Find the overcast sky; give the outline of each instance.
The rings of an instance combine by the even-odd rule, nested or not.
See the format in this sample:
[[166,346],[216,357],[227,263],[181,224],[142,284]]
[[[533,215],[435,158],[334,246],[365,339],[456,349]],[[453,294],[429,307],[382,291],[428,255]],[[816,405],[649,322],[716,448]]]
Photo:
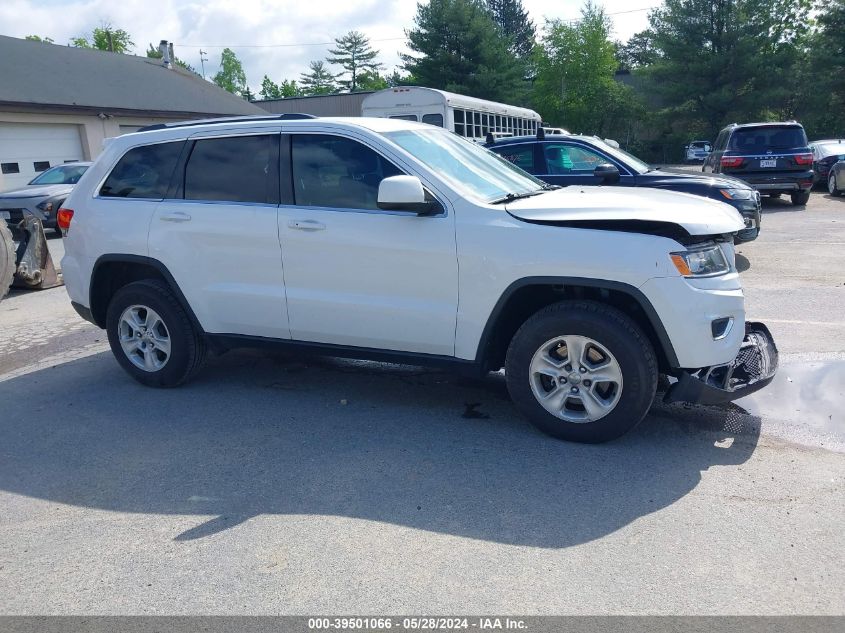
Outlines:
[[[88,33],[103,20],[129,32],[135,43],[135,53],[143,56],[149,43],[156,45],[164,38],[174,42],[176,55],[201,71],[199,49],[206,51],[205,73],[208,78],[217,71],[222,47],[232,48],[243,62],[250,87],[256,91],[265,73],[278,83],[284,78],[298,79],[310,60],[325,59],[329,47],[325,43],[351,30],[363,31],[371,40],[390,72],[400,62],[399,53],[404,51],[404,30],[412,26],[417,4],[415,0],[335,0],[310,2],[301,0],[143,0],[0,0],[0,34],[18,37],[33,34],[52,38],[58,44],[66,44],[71,37]],[[614,21],[616,39],[624,40],[647,26],[647,9],[660,3],[656,0],[599,0]],[[522,0],[536,24],[541,27],[545,18],[578,19],[581,0]]]

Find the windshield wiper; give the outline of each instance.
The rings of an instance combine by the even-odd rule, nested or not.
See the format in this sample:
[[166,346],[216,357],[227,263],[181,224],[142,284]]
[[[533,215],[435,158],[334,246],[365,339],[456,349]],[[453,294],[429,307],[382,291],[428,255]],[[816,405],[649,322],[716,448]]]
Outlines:
[[489,204],[499,204],[513,201],[538,195],[548,190],[544,188],[539,190],[530,192],[516,193],[508,193],[503,197],[499,199],[494,200]]

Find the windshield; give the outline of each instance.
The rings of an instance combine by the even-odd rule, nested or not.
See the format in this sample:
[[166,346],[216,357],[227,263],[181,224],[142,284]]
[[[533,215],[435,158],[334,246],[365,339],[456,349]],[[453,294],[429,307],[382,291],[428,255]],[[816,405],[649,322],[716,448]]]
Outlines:
[[641,175],[653,169],[650,165],[633,155],[621,149],[612,146],[600,140],[591,139],[591,142],[603,151],[615,158]]
[[510,195],[521,195],[534,193],[549,188],[544,183],[488,150],[445,130],[411,130],[386,133],[387,138],[434,170],[455,189],[466,195],[488,203],[506,198]]
[[753,153],[762,152],[768,150],[802,148],[807,146],[807,141],[802,127],[792,126],[763,126],[740,129],[736,130],[731,137],[729,149]]
[[87,165],[75,165],[71,166],[58,166],[45,171],[34,179],[28,184],[32,185],[65,184],[76,184],[88,167]]

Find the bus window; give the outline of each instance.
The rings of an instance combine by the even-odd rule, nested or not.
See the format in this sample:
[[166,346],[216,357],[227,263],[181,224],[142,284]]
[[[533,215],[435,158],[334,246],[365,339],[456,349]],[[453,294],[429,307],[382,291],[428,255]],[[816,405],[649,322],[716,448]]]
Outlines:
[[416,115],[394,115],[389,117],[391,119],[395,119],[411,121],[418,121],[418,119]]
[[455,133],[461,136],[465,136],[464,119],[464,111],[455,108],[454,113],[454,128]]
[[473,112],[474,124],[474,131],[473,136],[477,138],[481,138],[483,136],[481,130],[481,112]]
[[442,114],[436,113],[438,114],[426,114],[422,116],[422,122],[427,124],[434,125],[439,127],[443,127],[443,118]]

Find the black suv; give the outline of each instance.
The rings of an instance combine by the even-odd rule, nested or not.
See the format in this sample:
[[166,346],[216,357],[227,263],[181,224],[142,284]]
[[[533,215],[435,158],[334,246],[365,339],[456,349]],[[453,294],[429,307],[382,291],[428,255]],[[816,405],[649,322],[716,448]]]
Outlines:
[[496,140],[489,137],[485,146],[522,169],[551,184],[560,186],[575,185],[614,185],[659,188],[709,197],[731,205],[742,215],[747,228],[735,234],[735,243],[752,241],[758,236],[760,228],[760,195],[743,181],[728,177],[705,176],[687,171],[656,168],[597,137],[565,134],[541,134],[537,136],[512,137]]
[[704,163],[703,171],[733,176],[742,179],[763,194],[776,197],[782,194],[789,194],[794,205],[804,205],[808,201],[814,178],[813,166],[814,158],[803,127],[795,121],[787,122],[734,124],[728,126],[719,133],[713,150]]

